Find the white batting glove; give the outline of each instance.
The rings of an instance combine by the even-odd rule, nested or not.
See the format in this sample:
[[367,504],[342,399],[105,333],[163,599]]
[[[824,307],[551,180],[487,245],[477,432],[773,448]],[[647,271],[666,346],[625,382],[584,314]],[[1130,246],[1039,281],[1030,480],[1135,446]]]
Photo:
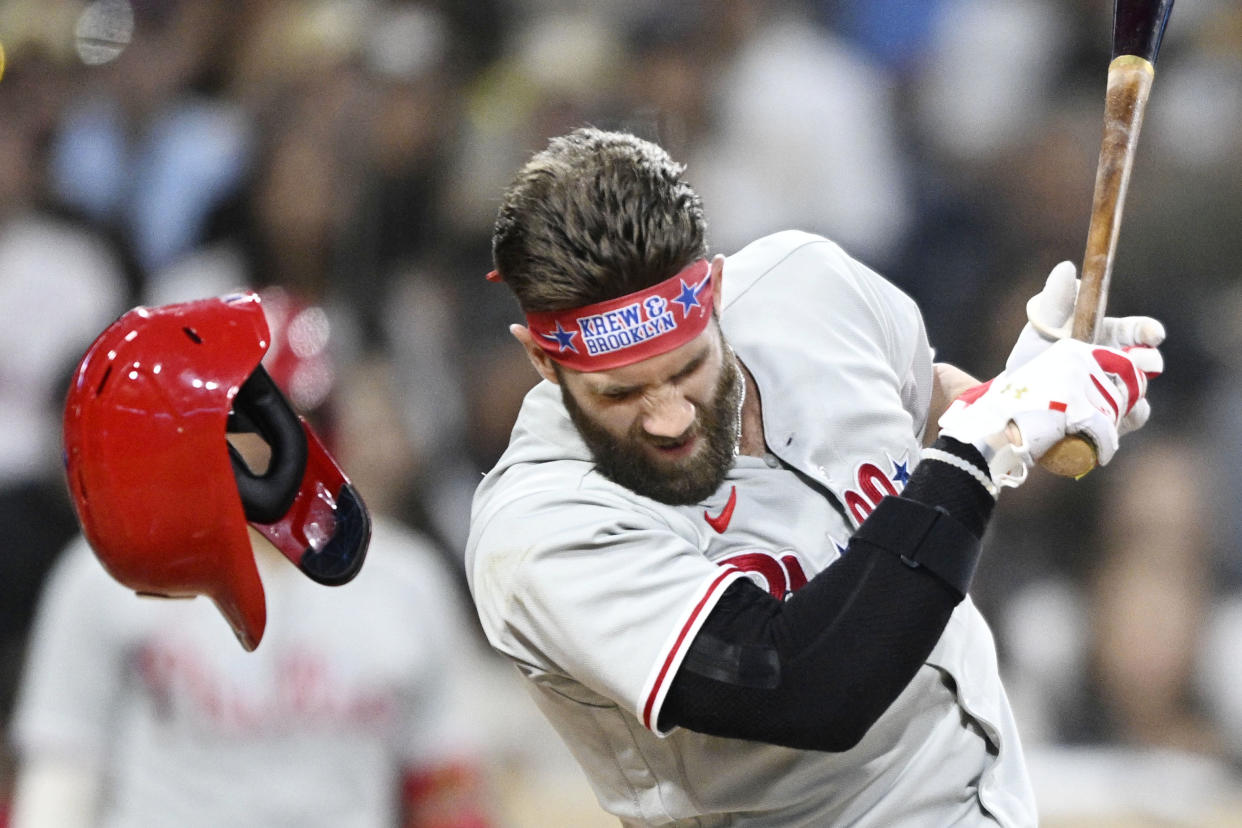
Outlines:
[[[1022,330],[1006,362],[1007,372],[1016,369],[1047,349],[1053,342],[1070,337],[1074,305],[1079,287],[1076,268],[1072,261],[1062,261],[1053,268],[1042,291],[1029,300],[1026,307],[1028,322]],[[1101,322],[1096,343],[1115,348],[1123,348],[1136,346],[1156,348],[1165,340],[1165,329],[1157,319],[1143,316],[1105,317]]]
[[1053,343],[1027,363],[957,397],[940,419],[940,434],[974,445],[986,459],[994,485],[1015,487],[1021,484],[1038,458],[1067,434],[1082,434],[1094,444],[1100,466],[1112,460],[1122,434],[1140,426],[1150,413],[1145,397],[1150,369],[1162,367],[1159,352],[1151,348],[1118,349],[1066,339]]

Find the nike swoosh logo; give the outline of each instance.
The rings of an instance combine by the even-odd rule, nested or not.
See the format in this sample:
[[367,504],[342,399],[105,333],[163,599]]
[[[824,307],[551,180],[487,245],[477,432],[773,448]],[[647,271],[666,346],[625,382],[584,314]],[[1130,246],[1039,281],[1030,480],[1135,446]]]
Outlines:
[[719,515],[713,516],[707,511],[704,512],[704,516],[708,524],[718,533],[724,533],[728,527],[732,517],[736,504],[736,486],[733,486],[728,500],[725,506]]

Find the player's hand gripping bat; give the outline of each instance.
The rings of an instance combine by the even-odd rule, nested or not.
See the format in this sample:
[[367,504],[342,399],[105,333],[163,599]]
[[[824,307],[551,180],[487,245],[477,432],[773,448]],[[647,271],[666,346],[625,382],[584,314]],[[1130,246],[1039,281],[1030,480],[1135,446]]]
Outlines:
[[[1103,137],[1098,162],[1090,222],[1071,334],[1076,339],[1094,343],[1104,313],[1124,205],[1141,125],[1154,76],[1155,63],[1174,0],[1115,0],[1111,63],[1108,68]],[[1039,464],[1060,476],[1081,477],[1097,465],[1096,448],[1085,438],[1071,434],[1045,452]]]

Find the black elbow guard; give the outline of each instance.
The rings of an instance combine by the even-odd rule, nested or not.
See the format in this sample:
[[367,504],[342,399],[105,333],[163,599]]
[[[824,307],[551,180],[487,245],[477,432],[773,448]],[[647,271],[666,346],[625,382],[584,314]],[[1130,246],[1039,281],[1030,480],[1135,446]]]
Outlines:
[[981,546],[979,539],[941,507],[932,507],[903,497],[889,496],[884,499],[851,539],[851,544],[865,544],[898,556],[903,563],[911,568],[927,570],[954,591],[960,599],[967,594],[978,562]]

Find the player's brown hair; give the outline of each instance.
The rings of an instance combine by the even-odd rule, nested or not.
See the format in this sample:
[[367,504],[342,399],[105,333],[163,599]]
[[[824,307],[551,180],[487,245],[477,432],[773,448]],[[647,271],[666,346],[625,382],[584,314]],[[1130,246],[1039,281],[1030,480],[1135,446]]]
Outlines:
[[648,287],[673,276],[692,261],[707,256],[706,225],[700,198],[682,177],[685,168],[655,144],[627,133],[582,128],[553,140],[521,169],[504,195],[494,228],[492,243],[495,267],[525,312],[564,310],[611,299]]

